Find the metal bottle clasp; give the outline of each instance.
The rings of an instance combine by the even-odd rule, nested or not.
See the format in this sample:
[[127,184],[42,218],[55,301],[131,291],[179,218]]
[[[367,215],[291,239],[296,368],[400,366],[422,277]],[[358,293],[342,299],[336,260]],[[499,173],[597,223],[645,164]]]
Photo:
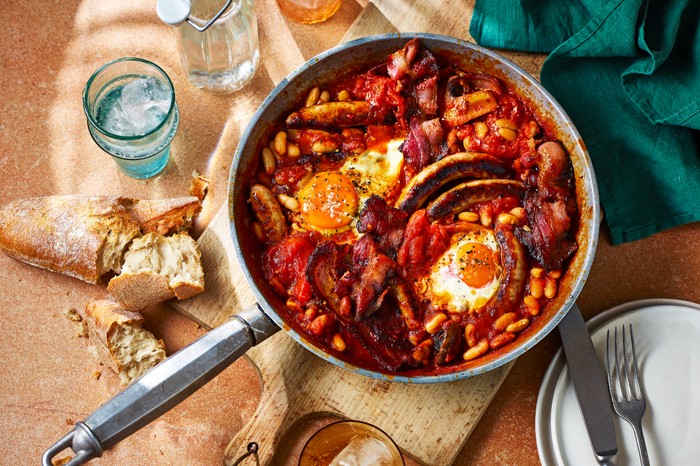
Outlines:
[[206,30],[220,18],[233,2],[233,0],[227,0],[223,7],[205,24],[202,26],[199,25],[190,18],[191,8],[190,0],[158,0],[156,6],[157,13],[161,20],[170,25],[175,27],[179,26],[184,22],[186,22],[195,29],[200,32],[204,32]]

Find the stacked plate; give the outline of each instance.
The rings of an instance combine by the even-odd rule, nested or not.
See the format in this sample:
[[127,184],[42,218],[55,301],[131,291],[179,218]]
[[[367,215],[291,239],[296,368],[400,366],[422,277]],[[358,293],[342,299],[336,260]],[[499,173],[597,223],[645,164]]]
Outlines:
[[[700,305],[683,301],[665,299],[636,301],[619,306],[599,314],[588,322],[588,327],[601,364],[605,367],[607,331],[623,325],[632,324],[640,369],[647,401],[647,410],[642,421],[651,464],[666,465],[700,464]],[[546,373],[538,397],[536,412],[537,443],[541,462],[546,466],[597,465],[569,376],[564,355],[561,349],[555,356]],[[624,420],[615,417],[618,447],[618,466],[640,464],[633,430]]]

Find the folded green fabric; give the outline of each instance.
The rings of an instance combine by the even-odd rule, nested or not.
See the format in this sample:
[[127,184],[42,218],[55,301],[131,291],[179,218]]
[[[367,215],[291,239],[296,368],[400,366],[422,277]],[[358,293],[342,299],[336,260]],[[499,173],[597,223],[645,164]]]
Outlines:
[[700,220],[700,158],[698,130],[700,126],[700,1],[680,0],[582,0],[564,3],[553,0],[477,0],[470,29],[471,34],[479,44],[490,47],[526,51],[551,52],[541,70],[541,81],[569,114],[587,145],[597,176],[601,200],[614,244],[640,239],[666,228]]

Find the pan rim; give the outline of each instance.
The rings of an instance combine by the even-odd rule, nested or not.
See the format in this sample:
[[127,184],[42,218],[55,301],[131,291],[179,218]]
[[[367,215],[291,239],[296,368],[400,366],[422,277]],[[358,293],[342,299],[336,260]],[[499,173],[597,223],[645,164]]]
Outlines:
[[[423,384],[449,382],[473,377],[506,365],[533,347],[554,329],[572,306],[584,286],[593,262],[598,241],[601,217],[597,184],[592,162],[580,135],[567,113],[548,91],[533,77],[521,67],[497,53],[465,40],[431,33],[391,33],[364,37],[338,45],[310,59],[287,76],[268,94],[250,120],[238,143],[234,156],[229,177],[228,208],[231,236],[233,240],[235,253],[247,282],[253,293],[261,310],[298,343],[319,357],[352,372],[378,379],[395,382]],[[342,360],[322,350],[285,322],[263,295],[249,270],[236,229],[234,218],[234,195],[238,170],[246,146],[257,123],[271,102],[298,76],[311,67],[331,56],[349,49],[382,41],[408,40],[413,38],[443,43],[472,50],[496,61],[523,79],[529,87],[544,97],[556,112],[557,127],[565,128],[578,144],[584,169],[583,173],[575,173],[581,179],[585,193],[590,201],[585,207],[591,209],[590,218],[586,221],[588,242],[585,255],[581,265],[581,273],[573,279],[570,293],[556,314],[531,337],[517,345],[514,349],[480,366],[466,368],[453,372],[434,375],[412,375],[389,374],[360,367]]]

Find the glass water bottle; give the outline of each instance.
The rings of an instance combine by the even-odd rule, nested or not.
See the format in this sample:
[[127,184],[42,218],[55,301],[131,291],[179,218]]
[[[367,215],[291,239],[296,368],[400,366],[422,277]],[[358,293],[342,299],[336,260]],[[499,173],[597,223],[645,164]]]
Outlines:
[[239,90],[251,81],[259,65],[259,51],[257,21],[252,0],[168,0],[159,0],[157,6],[158,14],[164,22],[178,27],[178,45],[182,66],[189,80],[198,88],[217,93],[229,93]]

